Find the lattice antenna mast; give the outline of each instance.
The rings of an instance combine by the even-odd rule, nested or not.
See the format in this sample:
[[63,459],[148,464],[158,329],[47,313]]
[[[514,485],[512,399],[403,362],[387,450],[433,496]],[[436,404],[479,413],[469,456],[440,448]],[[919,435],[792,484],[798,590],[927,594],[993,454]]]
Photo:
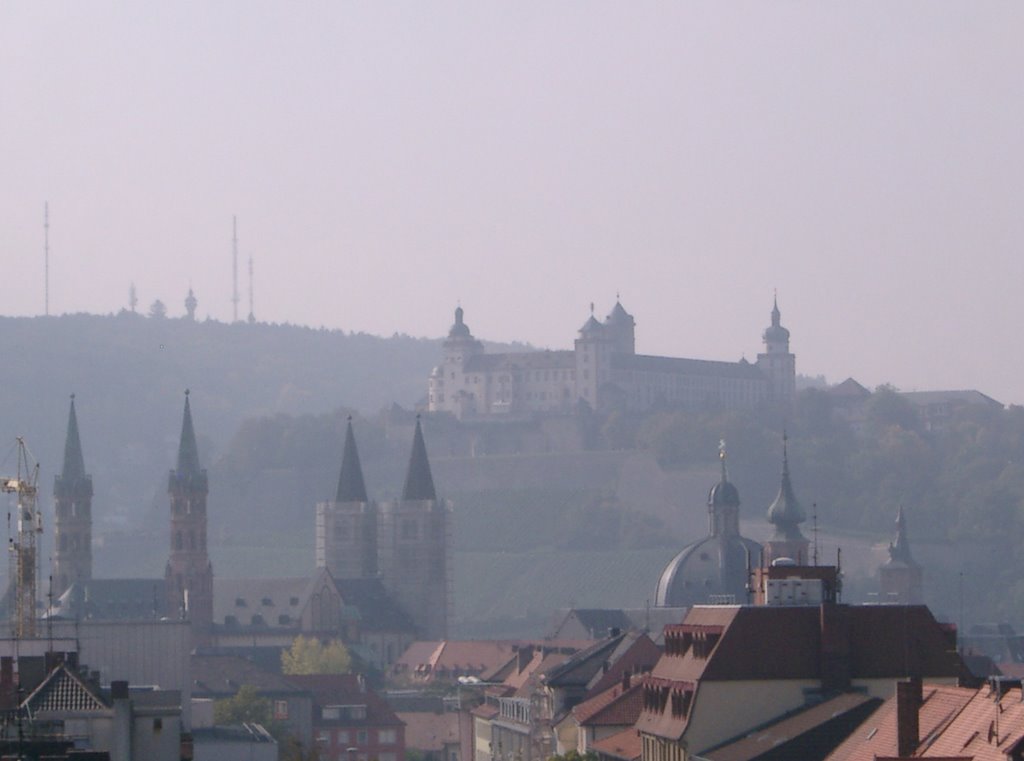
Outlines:
[[255,323],[254,308],[253,274],[253,258],[250,252],[248,259],[248,286],[249,308],[248,321],[250,324]]
[[10,538],[11,566],[10,583],[14,585],[14,598],[12,625],[14,636],[18,638],[31,638],[36,636],[36,615],[38,564],[37,538],[42,532],[41,514],[37,511],[36,504],[39,464],[30,465],[30,456],[23,439],[19,437],[17,441],[17,476],[0,478],[0,491],[16,495],[17,501],[16,539]]
[[239,302],[238,281],[238,249],[237,226],[237,216],[233,216],[233,293],[232,297],[233,309],[233,322],[238,322],[238,306]]
[[44,279],[45,301],[44,307],[46,316],[49,316],[49,249],[48,234],[49,230],[48,207],[48,202],[44,202]]

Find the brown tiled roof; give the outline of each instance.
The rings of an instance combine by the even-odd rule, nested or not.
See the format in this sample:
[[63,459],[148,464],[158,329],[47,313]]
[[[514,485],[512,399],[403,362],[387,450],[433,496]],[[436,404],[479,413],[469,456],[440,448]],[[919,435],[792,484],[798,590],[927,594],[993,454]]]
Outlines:
[[748,761],[765,757],[802,759],[821,758],[881,703],[879,699],[856,693],[846,693],[794,713],[780,720],[750,732],[741,738],[700,754],[709,761]]
[[1024,740],[1024,706],[1020,687],[1006,690],[997,705],[990,687],[986,685],[977,691],[963,708],[948,724],[932,742],[926,737],[918,754],[929,758],[945,756],[966,756],[978,761],[1003,761],[1007,758],[1018,757],[1011,749],[1018,749]]
[[625,761],[635,761],[642,756],[642,741],[638,731],[632,727],[593,743],[589,747],[600,755]]
[[[896,702],[893,696],[872,714],[828,757],[828,761],[873,761],[876,756],[895,756],[897,752],[896,713]],[[919,714],[919,739],[936,735],[959,713],[975,694],[975,690],[947,685],[924,684],[922,691],[923,702]]]
[[598,696],[576,706],[572,711],[581,725],[598,726],[633,726],[639,717],[643,703],[643,692],[642,685],[638,680],[628,689],[623,691],[621,686],[613,687]]
[[592,684],[588,692],[588,696],[592,696],[604,691],[614,684],[621,682],[624,674],[629,673],[634,675],[651,671],[660,658],[662,651],[646,633],[630,633],[624,643],[614,655],[614,660],[607,671],[598,677]]
[[395,672],[406,671],[410,673],[423,675],[441,673],[456,675],[479,675],[490,671],[505,663],[514,653],[514,644],[510,641],[497,641],[477,640],[455,641],[449,640],[437,642],[415,642],[407,649],[393,666]]

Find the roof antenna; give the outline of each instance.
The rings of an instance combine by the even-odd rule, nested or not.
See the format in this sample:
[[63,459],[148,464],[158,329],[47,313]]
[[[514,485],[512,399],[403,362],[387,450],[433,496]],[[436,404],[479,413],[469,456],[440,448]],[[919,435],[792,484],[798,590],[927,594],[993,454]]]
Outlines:
[[818,567],[819,559],[819,541],[817,515],[817,507],[816,502],[812,502],[812,521],[813,543],[813,565]]
[[238,250],[237,227],[237,216],[233,216],[233,236],[232,240],[233,252],[233,293],[232,297],[233,309],[233,322],[238,322],[238,306],[239,302],[238,285]]

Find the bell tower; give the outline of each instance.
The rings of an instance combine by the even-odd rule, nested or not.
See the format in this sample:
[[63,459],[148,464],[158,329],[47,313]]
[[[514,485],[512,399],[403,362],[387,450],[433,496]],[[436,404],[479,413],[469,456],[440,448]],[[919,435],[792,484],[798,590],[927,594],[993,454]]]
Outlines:
[[186,389],[182,427],[178,455],[177,468],[170,471],[168,488],[170,499],[170,552],[165,574],[167,594],[168,614],[191,619],[194,635],[201,643],[211,629],[213,617],[213,573],[207,550],[207,503],[208,485],[206,469],[201,469],[190,407],[189,393]]
[[80,440],[75,405],[75,397],[72,393],[71,398],[62,471],[55,479],[54,488],[55,510],[55,526],[53,566],[53,596],[58,599],[72,584],[86,582],[92,578],[91,529],[91,501],[93,494],[91,476],[86,474]]
[[769,386],[769,395],[772,400],[779,402],[791,401],[796,394],[796,384],[795,355],[790,352],[790,331],[781,325],[781,314],[775,298],[771,315],[771,325],[764,331],[763,338],[766,351],[758,354],[756,364],[768,380]]

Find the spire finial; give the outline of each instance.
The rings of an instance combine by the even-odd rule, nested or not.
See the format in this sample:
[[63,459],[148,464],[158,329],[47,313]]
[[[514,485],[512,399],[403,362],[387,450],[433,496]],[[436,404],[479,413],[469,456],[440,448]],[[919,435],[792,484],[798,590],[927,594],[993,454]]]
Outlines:
[[75,395],[73,392],[70,396],[70,405],[65,445],[63,466],[61,476],[70,482],[74,480],[85,476],[84,458],[82,453],[75,404]]
[[190,389],[185,389],[185,402],[182,423],[177,466],[177,472],[181,475],[198,475],[201,471],[199,460],[198,451],[190,407]]
[[719,457],[721,464],[721,468],[722,480],[723,482],[727,480],[727,468],[726,468],[727,452],[726,441],[722,438],[719,443],[718,450],[719,448]]
[[595,309],[595,305],[593,301],[591,301],[590,304],[590,308],[591,316],[595,315],[594,314]]

